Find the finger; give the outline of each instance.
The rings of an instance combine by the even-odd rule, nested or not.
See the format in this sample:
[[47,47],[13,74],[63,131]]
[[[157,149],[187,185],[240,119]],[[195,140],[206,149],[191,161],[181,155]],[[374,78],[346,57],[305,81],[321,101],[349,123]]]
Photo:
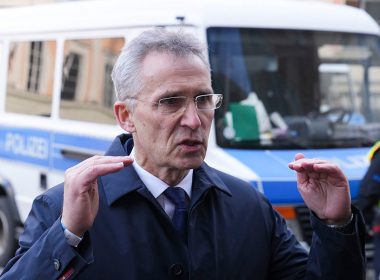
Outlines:
[[305,158],[304,154],[302,153],[298,153],[295,155],[295,159],[296,161],[300,159]]
[[132,158],[128,156],[94,156],[92,157],[87,159],[72,168],[69,169],[70,173],[71,172],[81,173],[88,168],[98,164],[111,163],[123,162],[124,165],[127,166],[133,162]]
[[288,164],[288,167],[293,170],[298,172],[302,172],[306,170],[308,165],[307,165],[302,162],[298,160],[299,161],[294,161]]
[[81,173],[77,174],[76,179],[77,184],[84,185],[88,185],[95,181],[98,177],[117,172],[121,170],[125,167],[124,162],[109,162],[101,164],[97,163],[92,166],[88,166],[88,168],[85,168]]
[[87,161],[86,159],[86,164],[95,165],[97,164],[112,163],[122,162],[127,164],[128,165],[133,162],[133,159],[131,157],[127,156],[95,156],[91,158]]
[[131,164],[134,161],[129,157],[94,156],[92,158],[85,160],[85,163],[80,165],[66,171],[65,178],[65,182],[75,181],[76,184],[85,185],[90,183],[98,177],[109,173],[116,172]]
[[314,169],[317,172],[322,173],[326,173],[333,174],[331,173],[340,174],[344,175],[343,174],[340,169],[336,164],[328,163],[317,163],[319,164],[315,164]]
[[323,160],[315,158],[311,159],[305,158],[301,158],[301,159],[294,161],[288,164],[289,168],[291,168],[291,169],[299,172],[306,171],[313,171],[316,164],[326,164],[330,163],[325,160]]
[[293,161],[289,163],[288,162],[288,167],[293,170],[298,169],[302,168],[301,167],[300,162],[301,159],[302,161],[305,157],[304,154],[300,153],[296,153],[294,160],[295,161]]
[[84,166],[88,165],[89,164],[93,164],[91,163],[95,160],[94,159],[102,157],[101,155],[97,155],[93,156],[84,160],[68,169],[66,170],[78,171],[82,170]]
[[105,174],[116,172],[131,164],[134,161],[129,157],[117,157],[107,156],[104,156],[100,157],[95,157],[92,162],[90,162],[84,166],[83,166],[81,171],[79,172],[80,176],[82,174],[89,176],[89,178],[96,178],[100,176],[107,175]]
[[302,160],[294,163],[295,166],[301,168],[306,171],[326,172],[330,171],[331,172],[338,171],[340,170],[338,166],[337,165],[332,163],[325,160],[317,159],[309,159],[305,160]]

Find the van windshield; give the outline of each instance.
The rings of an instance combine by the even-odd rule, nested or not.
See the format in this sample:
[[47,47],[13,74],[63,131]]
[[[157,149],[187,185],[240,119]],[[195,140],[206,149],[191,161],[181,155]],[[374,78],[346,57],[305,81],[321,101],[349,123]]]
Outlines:
[[214,92],[223,94],[223,106],[216,111],[215,117],[217,144],[223,147],[268,149],[297,148],[361,147],[371,145],[380,138],[380,42],[379,37],[372,35],[318,31],[236,28],[208,28],[207,33]]

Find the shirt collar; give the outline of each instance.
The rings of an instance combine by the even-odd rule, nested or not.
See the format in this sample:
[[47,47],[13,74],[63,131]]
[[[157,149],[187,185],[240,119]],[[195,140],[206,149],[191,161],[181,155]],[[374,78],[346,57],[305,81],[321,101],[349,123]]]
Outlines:
[[[133,162],[133,167],[143,183],[152,194],[156,198],[160,196],[169,186],[163,181],[147,171],[138,164],[135,159]],[[188,197],[191,197],[191,189],[193,178],[193,169],[190,169],[188,173],[175,187],[181,187],[187,193]],[[130,154],[131,158],[135,158],[135,148],[133,148]]]

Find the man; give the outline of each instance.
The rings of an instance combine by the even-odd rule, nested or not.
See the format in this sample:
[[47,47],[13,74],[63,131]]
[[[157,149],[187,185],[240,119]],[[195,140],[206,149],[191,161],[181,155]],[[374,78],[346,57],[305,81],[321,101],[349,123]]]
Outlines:
[[206,153],[209,133],[215,110],[221,105],[221,96],[214,94],[211,85],[210,70],[201,45],[190,35],[156,29],[143,33],[124,48],[114,68],[113,77],[118,96],[114,109],[118,124],[132,135],[133,141],[126,133],[116,138],[105,156],[95,156],[66,171],[64,184],[51,189],[36,199],[26,223],[25,231],[20,238],[20,248],[15,257],[5,268],[2,279],[73,279],[322,279],[364,279],[363,222],[356,209],[351,207],[347,180],[338,167],[323,160],[305,158],[302,154],[296,154],[296,161],[288,165],[297,172],[299,189],[306,203],[313,212],[312,221],[315,232],[312,248],[309,256],[287,228],[284,220],[272,208],[268,201],[248,183],[213,169],[203,162]]
[[374,252],[373,265],[375,269],[376,279],[379,279],[380,273],[380,151],[379,153],[380,146],[380,142],[377,142],[370,150],[368,154],[370,165],[366,173],[361,182],[360,186],[359,197],[357,202],[358,206],[362,211],[364,215],[365,221],[367,225],[369,235],[371,235],[373,240],[374,248]]

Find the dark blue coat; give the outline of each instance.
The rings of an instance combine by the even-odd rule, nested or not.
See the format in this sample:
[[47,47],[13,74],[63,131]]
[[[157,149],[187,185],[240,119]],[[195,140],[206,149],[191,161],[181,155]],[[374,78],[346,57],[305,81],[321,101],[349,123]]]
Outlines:
[[[99,211],[93,226],[86,234],[77,250],[66,243],[60,223],[63,193],[62,184],[49,190],[35,200],[24,231],[20,238],[20,247],[16,256],[6,267],[1,279],[58,279],[62,274],[79,279],[279,279],[283,280],[308,279],[364,279],[365,267],[362,234],[363,225],[361,216],[355,213],[355,234],[345,235],[323,225],[316,217],[312,217],[312,222],[315,232],[310,257],[299,244],[292,233],[287,229],[285,221],[273,210],[269,202],[248,183],[209,167],[205,163],[194,172],[188,228],[188,248],[184,245],[167,215],[138,177],[132,166],[127,167],[120,172],[101,177],[98,180],[100,199]],[[116,138],[106,155],[125,155],[129,153],[133,144],[124,135]]]

